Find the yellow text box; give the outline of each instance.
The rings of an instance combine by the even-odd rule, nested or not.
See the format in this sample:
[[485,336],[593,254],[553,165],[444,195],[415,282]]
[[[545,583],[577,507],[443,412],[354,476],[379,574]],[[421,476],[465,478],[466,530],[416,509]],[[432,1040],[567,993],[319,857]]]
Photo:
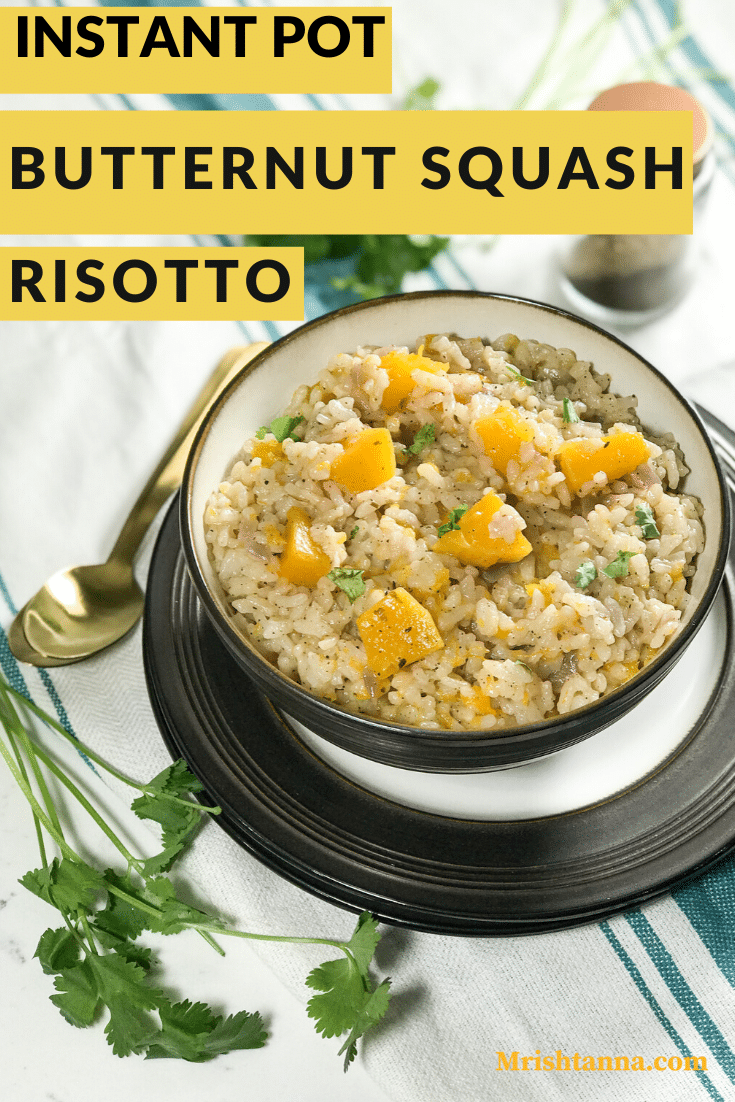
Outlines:
[[114,247],[7,247],[0,250],[0,315],[3,319],[62,320],[98,319],[225,320],[301,319],[304,315],[303,282],[303,248]]
[[391,9],[386,7],[314,8],[133,8],[0,8],[0,92],[115,92],[122,88],[143,92],[294,93],[317,92],[381,93],[391,91]]
[[0,233],[194,233],[215,234],[404,233],[421,234],[691,233],[692,225],[692,118],[690,112],[387,112],[5,112],[0,119]]

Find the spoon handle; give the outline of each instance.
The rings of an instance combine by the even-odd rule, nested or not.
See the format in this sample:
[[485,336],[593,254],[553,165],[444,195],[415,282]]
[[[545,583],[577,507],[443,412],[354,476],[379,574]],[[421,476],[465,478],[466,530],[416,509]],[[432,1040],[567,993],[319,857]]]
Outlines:
[[122,565],[130,565],[145,534],[160,508],[181,483],[187,456],[195,435],[206,412],[216,397],[241,368],[268,346],[266,342],[259,342],[233,349],[223,357],[193,403],[174,438],[145,485],[126,520],[107,561]]

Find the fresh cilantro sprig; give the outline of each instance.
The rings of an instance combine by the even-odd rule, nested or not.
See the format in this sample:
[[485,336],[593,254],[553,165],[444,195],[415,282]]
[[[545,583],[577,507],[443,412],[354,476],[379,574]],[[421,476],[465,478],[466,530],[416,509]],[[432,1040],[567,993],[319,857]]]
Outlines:
[[654,516],[650,505],[644,503],[636,508],[635,513],[636,521],[641,529],[641,533],[644,539],[660,538],[660,533],[655,522]]
[[404,277],[408,274],[426,270],[435,256],[448,247],[449,238],[430,235],[419,237],[407,235],[246,235],[244,244],[268,248],[284,246],[304,247],[304,264],[328,260],[343,260],[351,256],[354,261],[352,274],[342,277],[335,277],[329,280],[335,289],[348,292],[359,298],[368,299],[400,291]]
[[267,433],[271,433],[275,436],[277,441],[281,444],[287,437],[296,440],[300,439],[294,434],[294,429],[306,419],[302,414],[295,417],[285,415],[274,419],[269,425],[260,427],[255,434],[257,439],[262,440]]
[[453,530],[459,530],[459,520],[467,511],[470,506],[462,504],[451,510],[447,521],[438,528],[438,536],[440,537]]
[[415,435],[412,444],[405,448],[406,455],[417,455],[435,441],[435,427],[433,423],[427,423],[420,428]]
[[[63,726],[0,678],[0,754],[32,808],[42,865],[21,878],[20,884],[60,912],[64,925],[43,932],[35,953],[44,972],[54,978],[52,1001],[70,1024],[83,1029],[107,1013],[106,1036],[115,1054],[204,1062],[231,1051],[262,1047],[268,1040],[260,1013],[243,1011],[225,1018],[201,1002],[173,1001],[153,979],[151,950],[138,940],[145,931],[168,935],[194,929],[224,956],[213,935],[259,940],[326,945],[342,953],[344,959],[330,960],[310,973],[306,984],[322,993],[311,998],[307,1008],[318,1032],[329,1038],[345,1033],[345,1071],[355,1056],[357,1040],[385,1014],[390,996],[388,979],[375,986],[368,973],[379,937],[376,919],[364,912],[349,940],[251,933],[229,928],[222,920],[182,900],[165,873],[191,838],[205,814],[219,814],[220,808],[204,806],[191,800],[203,788],[181,760],[174,762],[145,785],[126,777],[70,735]],[[91,761],[139,793],[131,806],[137,816],[157,822],[162,830],[161,851],[150,858],[133,854],[83,792],[34,738],[27,713],[32,713],[67,739]],[[50,772],[97,824],[124,859],[124,870],[95,868],[70,846],[45,776]],[[60,856],[47,857],[47,838],[56,845]]]
[[366,587],[362,570],[353,568],[343,567],[337,567],[330,571],[327,576],[332,581],[348,596],[350,603],[354,603],[357,599],[365,593]]

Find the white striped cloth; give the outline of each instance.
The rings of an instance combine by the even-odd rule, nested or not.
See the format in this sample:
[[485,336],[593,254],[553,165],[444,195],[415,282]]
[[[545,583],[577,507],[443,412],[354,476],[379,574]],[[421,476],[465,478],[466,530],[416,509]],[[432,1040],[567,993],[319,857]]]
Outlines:
[[[522,939],[458,939],[391,930],[384,941],[397,999],[389,1020],[365,1045],[362,1063],[385,1095],[399,1102],[557,1102],[691,1102],[735,1099],[735,866],[730,859],[693,884],[635,912],[581,929]],[[543,106],[559,87],[560,106],[582,107],[597,90],[619,79],[646,76],[685,83],[703,100],[717,125],[720,166],[706,228],[704,260],[696,287],[675,311],[626,338],[678,382],[732,358],[731,326],[735,245],[735,82],[730,67],[735,56],[735,10],[729,0],[700,0],[685,6],[691,34],[678,33],[676,0],[559,4],[536,0],[470,2],[396,0],[394,4],[394,96],[175,95],[4,96],[3,108],[326,110],[399,106],[406,91],[430,74],[441,80],[440,107],[508,108],[520,95],[556,27],[559,10],[570,8],[564,42],[574,43],[612,6],[620,18],[604,42],[605,19],[584,46],[596,54],[591,76],[575,84],[576,50],[563,49],[527,106]],[[231,345],[277,337],[291,327],[285,323],[3,323],[0,385],[0,622],[6,629],[16,608],[62,563],[96,561],[107,554],[119,525],[183,411],[217,357]],[[77,666],[46,672],[17,667],[0,628],[0,665],[10,682],[25,689],[119,767],[143,776],[168,762],[149,707],[142,672],[139,629],[107,654]],[[186,864],[211,899],[247,928],[289,932],[344,929],[344,915],[277,878],[212,826],[204,830]],[[514,237],[491,242],[463,237],[404,287],[478,287],[563,303],[553,277],[554,239]],[[542,1071],[515,1074],[498,1070],[498,1050],[536,1053],[639,1055],[647,1065],[659,1057],[706,1056],[706,1072]],[[306,1001],[304,950],[286,946],[266,950],[272,971]],[[307,319],[338,304],[323,267],[307,278]],[[192,237],[101,239],[96,237],[37,239],[38,244],[191,244]],[[734,391],[717,412],[735,423]],[[724,372],[707,393],[720,395]],[[221,239],[193,238],[197,244],[219,244]]]

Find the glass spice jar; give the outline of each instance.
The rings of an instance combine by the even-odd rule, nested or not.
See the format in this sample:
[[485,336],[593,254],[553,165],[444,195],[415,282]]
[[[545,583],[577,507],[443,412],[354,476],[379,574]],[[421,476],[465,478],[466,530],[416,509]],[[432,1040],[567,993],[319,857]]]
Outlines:
[[706,197],[714,174],[713,128],[708,113],[691,94],[682,89],[653,82],[636,82],[617,86],[602,93],[590,104],[589,110],[692,110],[693,117],[693,235],[580,235],[565,240],[560,257],[562,288],[572,307],[594,321],[629,326],[642,324],[666,312],[679,302],[691,285],[696,269],[698,232]]

